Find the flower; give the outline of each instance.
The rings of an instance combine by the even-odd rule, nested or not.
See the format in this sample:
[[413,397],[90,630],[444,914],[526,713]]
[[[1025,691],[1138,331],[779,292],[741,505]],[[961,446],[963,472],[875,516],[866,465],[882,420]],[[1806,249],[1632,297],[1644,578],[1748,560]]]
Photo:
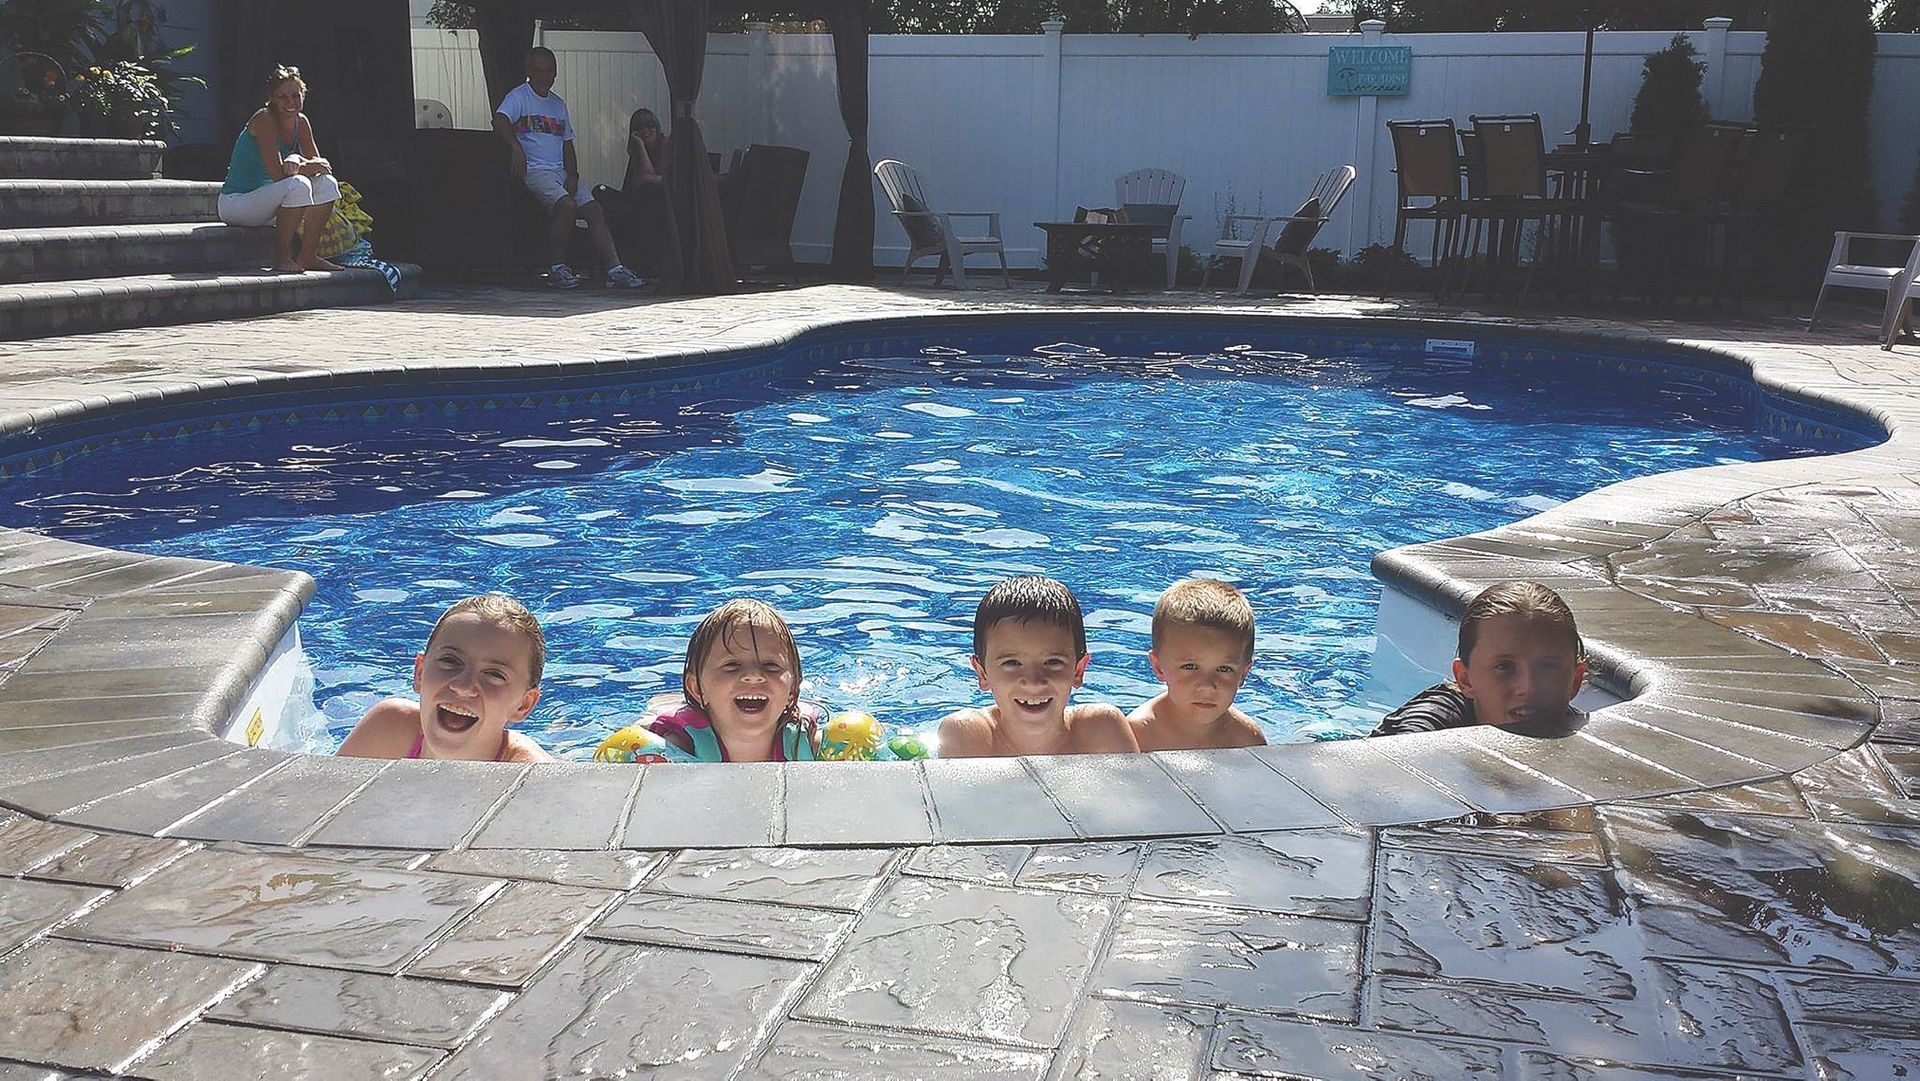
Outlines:
[[138,62],[120,61],[106,65],[95,65],[74,76],[69,97],[75,112],[84,119],[107,122],[146,137],[159,134],[164,128],[170,105],[153,71]]

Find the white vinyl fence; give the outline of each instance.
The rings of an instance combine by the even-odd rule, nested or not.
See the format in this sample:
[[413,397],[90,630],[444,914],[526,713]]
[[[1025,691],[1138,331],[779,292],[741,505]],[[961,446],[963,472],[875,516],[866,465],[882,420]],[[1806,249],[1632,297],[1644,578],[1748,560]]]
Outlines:
[[[1352,193],[1318,243],[1347,252],[1391,240],[1396,196],[1387,120],[1539,112],[1549,132],[1568,131],[1578,119],[1584,35],[1575,33],[1272,35],[1066,35],[1051,27],[1043,33],[999,36],[876,36],[871,39],[870,154],[912,163],[937,210],[1000,210],[1014,265],[1038,266],[1044,237],[1030,222],[1070,216],[1076,206],[1111,205],[1114,177],[1138,167],[1167,167],[1187,178],[1188,245],[1202,251],[1226,213],[1292,213],[1316,174],[1351,161],[1361,174]],[[797,259],[825,263],[848,142],[838,109],[831,40],[827,35],[754,33],[711,36],[698,113],[709,149],[725,153],[753,142],[797,146],[812,154],[793,238]],[[558,88],[572,110],[582,171],[589,183],[620,183],[627,116],[644,104],[667,118],[667,92],[660,68],[641,34],[554,31],[542,35],[560,59]],[[1874,176],[1883,222],[1890,225],[1920,163],[1920,35],[1880,34],[1873,103]],[[414,30],[415,96],[446,102],[460,128],[485,128],[490,117],[473,31]],[[1590,114],[1596,141],[1625,128],[1645,56],[1664,47],[1673,32],[1614,32],[1597,35]],[[1712,28],[1690,32],[1708,65],[1704,90],[1714,118],[1749,121],[1765,34]],[[1333,98],[1325,92],[1331,45],[1410,45],[1414,58],[1409,96]],[[904,238],[876,188],[876,261],[897,266],[905,253]],[[1424,238],[1409,237],[1409,248],[1424,255]]]

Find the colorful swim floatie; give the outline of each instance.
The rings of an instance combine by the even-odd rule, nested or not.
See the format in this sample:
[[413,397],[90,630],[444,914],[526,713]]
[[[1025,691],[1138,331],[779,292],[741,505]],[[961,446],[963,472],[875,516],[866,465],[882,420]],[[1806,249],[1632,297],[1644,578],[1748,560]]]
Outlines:
[[925,740],[917,733],[888,734],[887,727],[864,710],[846,710],[833,716],[824,727],[821,757],[826,760],[847,761],[855,760],[908,761],[930,758],[931,752]]
[[636,723],[619,729],[600,743],[594,754],[594,761],[625,763],[664,763],[672,760],[671,755],[674,749],[662,736],[641,724]]
[[[692,703],[683,701],[679,706],[660,713],[647,723],[652,732],[663,737],[681,735],[692,747],[691,760],[701,762],[728,762],[725,750],[706,713]],[[812,734],[817,731],[821,711],[811,703],[801,702],[797,710],[800,718],[781,723],[778,733],[781,761],[814,761],[817,757]]]

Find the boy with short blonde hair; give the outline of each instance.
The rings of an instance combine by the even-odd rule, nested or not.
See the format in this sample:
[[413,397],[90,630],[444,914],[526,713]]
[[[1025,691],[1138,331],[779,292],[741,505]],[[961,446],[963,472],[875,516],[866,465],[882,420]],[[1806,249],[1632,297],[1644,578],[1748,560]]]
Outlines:
[[1254,651],[1254,619],[1250,604],[1238,590],[1223,581],[1190,578],[1168,588],[1154,607],[1150,665],[1167,690],[1136,709],[1128,719],[1142,751],[1264,746],[1266,739],[1258,724],[1232,705],[1249,671]]
[[355,757],[531,762],[553,761],[551,756],[525,735],[507,728],[527,717],[539,699],[545,653],[544,636],[536,617],[517,601],[496,593],[461,599],[445,611],[432,629],[424,652],[416,656],[413,682],[419,701],[391,697],[369,709],[335,753]]
[[940,721],[939,753],[942,758],[1081,753],[1132,752],[1138,749],[1124,715],[1111,704],[1069,705],[1070,691],[1081,686],[1090,658],[1081,608],[1068,587],[1049,578],[1031,576],[1008,579],[991,588],[978,607],[974,621],[972,666],[982,688],[994,697],[990,707],[958,709]]

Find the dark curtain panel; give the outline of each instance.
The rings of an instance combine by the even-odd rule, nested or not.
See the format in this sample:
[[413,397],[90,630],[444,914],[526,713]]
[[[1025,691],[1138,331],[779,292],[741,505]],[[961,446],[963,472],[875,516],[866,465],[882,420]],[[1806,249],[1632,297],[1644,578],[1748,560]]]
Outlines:
[[869,34],[871,23],[871,0],[833,0],[827,12],[834,42],[840,110],[851,142],[842,179],[835,226],[831,265],[835,276],[850,281],[871,280],[873,269],[874,201],[868,145],[869,107]]
[[490,109],[498,104],[511,89],[525,80],[525,55],[534,42],[535,9],[529,0],[496,0],[491,3],[475,6],[474,15]]
[[733,291],[736,280],[729,252],[716,176],[708,162],[706,143],[693,111],[704,73],[709,0],[631,0],[633,12],[663,66],[670,93],[671,180],[669,187],[682,248],[680,292],[707,294]]

